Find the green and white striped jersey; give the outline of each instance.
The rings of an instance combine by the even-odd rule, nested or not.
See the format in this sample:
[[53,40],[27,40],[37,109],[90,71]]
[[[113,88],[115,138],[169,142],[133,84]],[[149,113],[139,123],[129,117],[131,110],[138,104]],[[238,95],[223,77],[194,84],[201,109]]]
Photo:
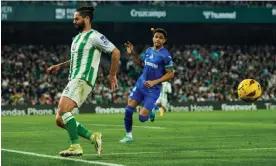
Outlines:
[[160,95],[160,98],[163,99],[167,100],[167,97],[168,93],[172,93],[172,89],[171,84],[170,82],[162,82],[162,87]]
[[80,79],[85,80],[91,84],[93,86],[94,86],[96,81],[101,55],[102,52],[109,53],[111,53],[115,47],[105,36],[95,30],[91,29],[90,31],[79,33],[73,40],[71,47],[71,56],[70,65],[69,82],[73,79]]

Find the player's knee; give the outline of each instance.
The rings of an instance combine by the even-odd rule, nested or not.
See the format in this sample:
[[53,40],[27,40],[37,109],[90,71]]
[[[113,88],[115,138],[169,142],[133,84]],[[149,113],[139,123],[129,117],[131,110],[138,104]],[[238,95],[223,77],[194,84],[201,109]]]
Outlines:
[[128,106],[129,106],[135,109],[138,105],[139,104],[138,101],[130,99],[128,99]]
[[64,106],[65,105],[59,104],[58,107],[58,114],[61,115],[66,112],[66,110]]
[[139,120],[142,122],[146,122],[149,118],[149,116],[147,116],[139,115]]
[[64,124],[60,119],[56,119],[56,125],[61,128],[64,128],[65,130],[65,125]]
[[76,106],[77,108],[77,104],[72,100],[66,97],[62,97],[60,100],[59,104],[58,105],[58,113],[61,115],[67,112],[71,112]]
[[129,106],[131,102],[131,99],[128,99],[127,102]]
[[150,115],[150,111],[146,108],[142,108],[140,112],[139,113],[140,115],[145,116],[149,116]]
[[67,112],[71,112],[75,107],[75,106],[71,104],[61,103],[63,104],[59,104],[58,107],[58,113],[61,115]]
[[65,129],[65,126],[61,117],[57,112],[55,121],[57,126]]

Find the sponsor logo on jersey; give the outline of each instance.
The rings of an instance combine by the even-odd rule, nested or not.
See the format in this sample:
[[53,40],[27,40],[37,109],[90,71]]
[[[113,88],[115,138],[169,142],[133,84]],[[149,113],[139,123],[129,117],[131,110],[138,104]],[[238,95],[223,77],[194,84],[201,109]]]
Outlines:
[[99,38],[103,41],[104,45],[108,45],[109,43],[108,39],[104,36],[102,36]]
[[152,55],[148,58],[153,59],[153,55]]
[[151,62],[149,62],[145,61],[145,65],[148,66],[152,67],[156,69],[158,68],[158,65]]

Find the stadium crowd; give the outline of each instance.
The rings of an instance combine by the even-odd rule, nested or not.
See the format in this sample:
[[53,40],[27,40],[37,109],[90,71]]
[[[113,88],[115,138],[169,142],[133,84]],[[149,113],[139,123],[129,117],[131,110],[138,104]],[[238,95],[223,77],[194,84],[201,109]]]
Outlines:
[[[173,57],[175,65],[175,78],[171,81],[173,89],[173,93],[169,95],[171,100],[179,102],[196,101],[224,100],[231,101],[238,100],[236,92],[237,85],[242,79],[249,78],[253,78],[260,82],[263,89],[263,94],[261,100],[276,100],[276,50],[274,46],[241,46],[219,45],[185,45],[181,46],[167,46]],[[68,81],[68,77],[69,69],[64,69],[53,75],[48,75],[45,71],[50,65],[59,63],[68,60],[70,49],[68,45],[51,46],[15,45],[2,45],[1,56],[1,62],[2,78],[1,82],[2,93],[1,97],[2,105],[29,104],[57,104],[62,92]],[[89,97],[86,103],[125,103],[132,87],[139,76],[141,69],[133,63],[125,53],[125,51],[121,50],[122,55],[121,62],[120,71],[118,75],[119,89],[113,93],[109,92],[107,79],[108,71],[108,64],[109,60],[106,55],[103,55],[101,65],[99,69],[97,84],[94,91]],[[141,52],[145,51],[146,46],[139,46]]]
[[8,4],[20,5],[24,4],[29,5],[44,5],[71,6],[85,6],[89,5],[90,6],[111,5],[121,6],[122,5],[138,5],[136,4],[151,6],[163,6],[161,7],[175,5],[196,6],[219,6],[223,7],[224,6],[231,7],[235,6],[254,7],[272,7],[276,5],[276,1],[210,1],[163,1],[159,0],[151,1],[108,1],[104,0],[90,1],[41,1],[34,1],[25,0],[21,1],[14,2],[1,1],[2,6],[3,5],[10,5]]

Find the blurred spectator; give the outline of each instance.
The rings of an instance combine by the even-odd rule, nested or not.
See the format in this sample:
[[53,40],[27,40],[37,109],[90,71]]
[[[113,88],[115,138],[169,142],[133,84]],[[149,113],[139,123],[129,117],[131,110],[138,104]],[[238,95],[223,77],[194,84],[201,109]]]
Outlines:
[[271,7],[276,6],[276,2],[274,1],[236,1],[238,0],[232,1],[180,1],[162,1],[158,0],[150,1],[109,1],[102,0],[92,1],[75,1],[77,0],[69,1],[32,1],[26,0],[24,1],[20,1],[14,2],[16,1],[9,2],[1,1],[1,5],[10,5],[8,4],[20,5],[24,4],[29,5],[47,5],[68,6],[93,6],[110,5],[114,5],[118,6],[123,5],[136,5],[141,4],[139,5],[158,6],[162,6],[160,7],[177,5],[190,6],[194,7],[195,6],[212,6],[231,7],[235,6],[254,7]]
[[[175,63],[175,77],[172,82],[174,92],[172,97],[173,101],[183,102],[192,101],[207,101],[222,100],[233,101],[237,100],[236,88],[239,82],[246,78],[253,78],[260,82],[263,89],[263,95],[260,100],[276,100],[276,51],[274,46],[239,46],[217,45],[204,46],[194,45],[187,45],[179,47],[173,47],[169,48]],[[25,45],[21,46],[15,45],[3,45],[1,53],[2,87],[2,93],[1,97],[2,105],[29,104],[57,104],[64,88],[68,82],[68,77],[69,69],[62,69],[55,75],[47,75],[45,72],[50,65],[63,62],[69,59],[69,45],[47,46],[41,46]],[[86,102],[95,104],[108,103],[126,103],[130,91],[141,72],[141,68],[130,62],[127,55],[123,55],[121,60],[127,63],[122,63],[118,78],[119,89],[115,92],[111,93],[108,87],[108,79],[106,79],[108,72],[108,68],[103,66],[109,64],[101,64],[99,69],[97,83],[94,90]],[[147,47],[138,46],[143,50]]]

